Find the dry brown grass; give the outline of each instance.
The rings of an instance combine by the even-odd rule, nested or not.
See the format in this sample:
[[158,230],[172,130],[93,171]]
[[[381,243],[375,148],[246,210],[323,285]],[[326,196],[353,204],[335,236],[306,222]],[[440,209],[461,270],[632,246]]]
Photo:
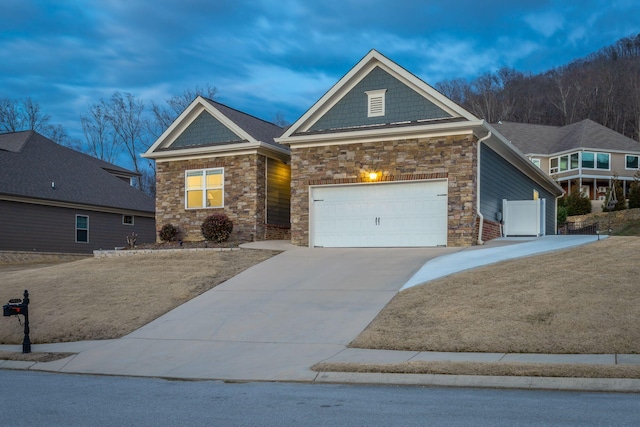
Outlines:
[[[118,338],[131,332],[185,302],[227,280],[247,268],[265,260],[279,252],[241,249],[232,251],[193,251],[158,253],[111,258],[93,258],[42,268],[18,271],[0,272],[0,303],[5,304],[10,298],[21,298],[25,288],[30,292],[30,336],[32,343],[45,343]],[[23,329],[14,317],[0,319],[0,344],[21,344],[23,337]]]
[[420,361],[391,364],[366,364],[344,363],[321,363],[315,365],[310,369],[321,372],[344,372],[377,373],[422,374],[463,375],[508,376],[557,377],[600,378],[640,378],[640,366],[636,365],[559,364],[513,363],[447,362],[432,362]]
[[6,351],[0,351],[0,360],[12,360],[16,361],[39,362],[49,362],[59,360],[70,356],[75,353],[52,353],[34,352],[26,354]]
[[351,347],[397,350],[531,353],[640,353],[640,237],[613,237],[602,241],[568,250],[506,262],[454,275],[399,293],[359,337],[352,343]]

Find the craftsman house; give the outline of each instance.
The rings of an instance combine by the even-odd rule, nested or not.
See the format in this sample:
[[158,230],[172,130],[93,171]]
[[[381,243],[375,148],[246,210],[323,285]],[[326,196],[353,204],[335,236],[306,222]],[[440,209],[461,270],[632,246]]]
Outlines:
[[[525,154],[530,160],[561,185],[566,192],[570,192],[575,184],[591,199],[593,212],[600,211],[615,174],[622,183],[625,197],[640,167],[640,143],[614,131],[591,120],[586,119],[579,122],[560,127],[506,122],[501,122],[493,126]],[[623,195],[616,195],[618,199]]]
[[373,49],[343,77],[276,141],[291,148],[291,240],[296,245],[334,247],[465,246],[501,235],[541,235],[556,233],[556,199],[563,194],[562,189],[493,127],[460,107],[412,74]]
[[202,240],[201,224],[207,216],[217,213],[224,213],[232,220],[234,227],[232,238],[242,240],[289,239],[290,223],[289,211],[290,201],[290,183],[289,148],[275,142],[274,138],[282,134],[282,128],[209,99],[198,96],[149,149],[143,156],[156,161],[156,221],[159,228],[166,224],[172,224],[178,228],[183,240]]
[[131,186],[131,179],[138,174],[62,146],[33,131],[14,132],[0,135],[0,237],[0,250],[9,251],[61,252],[70,253],[89,253],[98,249],[110,249],[127,246],[127,236],[137,234],[137,243],[155,242],[154,199]]

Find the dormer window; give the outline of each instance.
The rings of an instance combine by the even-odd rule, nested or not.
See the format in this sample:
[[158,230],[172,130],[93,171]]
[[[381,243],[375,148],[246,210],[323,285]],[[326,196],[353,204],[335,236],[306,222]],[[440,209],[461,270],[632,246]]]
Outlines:
[[381,90],[366,91],[368,99],[368,117],[380,117],[385,115],[385,97],[386,89],[379,89]]

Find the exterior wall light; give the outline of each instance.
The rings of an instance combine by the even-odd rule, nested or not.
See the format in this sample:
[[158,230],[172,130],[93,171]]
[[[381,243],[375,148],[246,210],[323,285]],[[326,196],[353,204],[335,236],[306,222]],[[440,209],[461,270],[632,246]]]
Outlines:
[[378,173],[376,172],[371,172],[370,174],[369,172],[369,177],[370,181],[376,181],[378,177]]

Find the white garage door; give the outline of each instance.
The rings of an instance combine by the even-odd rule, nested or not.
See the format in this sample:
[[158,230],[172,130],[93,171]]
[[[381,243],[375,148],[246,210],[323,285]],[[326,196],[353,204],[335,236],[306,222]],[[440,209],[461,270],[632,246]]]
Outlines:
[[311,187],[310,232],[312,246],[325,247],[405,247],[428,246],[447,246],[447,227],[448,185],[446,180],[397,183],[385,183]]

